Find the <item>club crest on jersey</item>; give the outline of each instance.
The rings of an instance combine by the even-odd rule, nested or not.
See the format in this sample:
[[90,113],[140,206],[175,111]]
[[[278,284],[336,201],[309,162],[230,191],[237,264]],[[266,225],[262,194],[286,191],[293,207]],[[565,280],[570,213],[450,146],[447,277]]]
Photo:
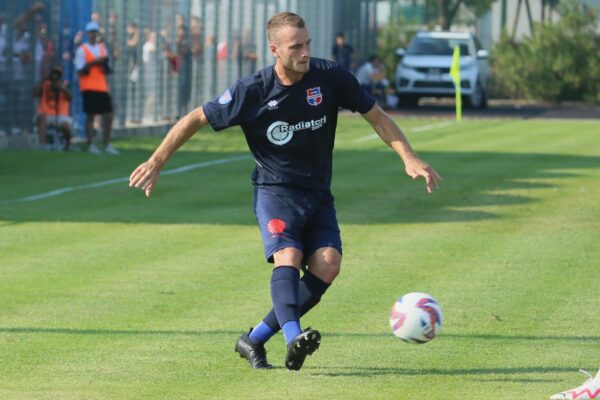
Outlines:
[[229,89],[227,89],[218,99],[218,103],[222,105],[225,105],[231,102],[232,101],[232,97],[231,93]]
[[314,88],[307,89],[307,101],[309,105],[314,106],[318,106],[322,101],[323,97],[321,92],[320,87],[312,87]]

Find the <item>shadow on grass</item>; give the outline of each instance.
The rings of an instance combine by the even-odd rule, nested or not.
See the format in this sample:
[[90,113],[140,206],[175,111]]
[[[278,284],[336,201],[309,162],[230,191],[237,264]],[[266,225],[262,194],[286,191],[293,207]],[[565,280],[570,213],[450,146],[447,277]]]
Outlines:
[[481,381],[516,382],[547,382],[549,379],[529,378],[519,377],[515,378],[509,375],[539,374],[550,374],[577,371],[578,367],[536,367],[476,368],[426,368],[420,369],[396,367],[313,367],[307,366],[302,370],[314,376],[337,377],[365,377],[389,375],[400,376],[428,377],[435,376],[457,376],[508,375],[507,378],[477,379]]
[[[64,328],[22,327],[0,327],[0,333],[25,334],[51,334],[74,335],[132,335],[149,336],[147,335],[166,336],[202,336],[211,335],[236,336],[241,334],[243,330],[165,330],[143,329],[128,329]],[[504,341],[565,341],[588,342],[597,342],[600,346],[600,336],[574,336],[542,335],[538,336],[530,335],[509,335],[487,334],[443,334],[439,336],[446,340],[481,340]],[[324,336],[334,338],[357,338],[374,339],[378,338],[383,339],[388,338],[393,339],[395,338],[388,333],[325,332]]]
[[[544,374],[570,372],[576,371],[582,366],[564,367],[535,367],[475,368],[424,368],[420,369],[396,367],[312,366],[304,366],[303,373],[311,376],[322,377],[377,377],[386,375],[403,376],[486,376],[490,378],[478,378],[478,380],[488,382],[502,382],[531,383],[555,381],[550,379],[521,376],[529,374]],[[20,327],[0,327],[0,334],[10,334],[27,335],[31,334],[54,335],[86,335],[119,336],[202,336],[212,335],[231,337],[232,342],[242,331],[226,330],[176,330],[100,329],[52,328]],[[464,335],[446,334],[443,339],[456,339],[506,341],[560,341],[597,342],[600,346],[600,336],[581,337],[571,336],[512,336],[489,334],[468,334]],[[324,336],[347,338],[351,337],[372,338],[391,338],[389,333],[355,333],[333,332]],[[507,375],[500,378],[496,375]],[[514,378],[510,375],[520,375]],[[275,369],[283,369],[282,366]]]
[[[242,152],[180,152],[170,169],[211,160],[230,159],[234,161],[161,177],[151,199],[146,199],[140,191],[129,188],[125,181],[141,154],[140,150],[125,150],[122,157],[112,158],[110,163],[99,164],[98,158],[78,156],[68,162],[53,158],[54,165],[47,165],[48,172],[41,175],[33,153],[21,153],[18,165],[11,166],[0,181],[4,188],[0,197],[0,219],[16,223],[31,221],[216,224],[255,225],[255,219],[252,213],[252,189],[249,178],[254,162]],[[333,188],[340,223],[418,223],[472,221],[502,218],[506,215],[498,207],[533,204],[539,201],[536,191],[560,188],[561,182],[578,176],[600,165],[600,157],[521,153],[469,152],[423,152],[422,157],[437,169],[444,179],[440,191],[428,196],[422,180],[414,182],[404,173],[403,164],[389,151],[364,150],[338,150],[335,155]],[[57,190],[62,188],[75,188],[51,197],[29,201],[11,201]],[[116,181],[96,188],[94,182]],[[3,223],[0,228],[11,226]]]

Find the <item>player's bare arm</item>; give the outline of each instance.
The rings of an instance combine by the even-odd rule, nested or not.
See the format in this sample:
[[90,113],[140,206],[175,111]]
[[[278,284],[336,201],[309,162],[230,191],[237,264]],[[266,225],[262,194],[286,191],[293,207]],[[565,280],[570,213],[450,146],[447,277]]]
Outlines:
[[401,158],[405,165],[406,173],[414,179],[421,177],[425,178],[427,190],[430,194],[438,188],[441,178],[437,172],[430,166],[419,158],[414,151],[403,133],[396,123],[392,120],[390,116],[381,109],[376,103],[373,109],[361,115],[371,124],[377,133],[385,143],[389,145]]
[[174,152],[195,134],[200,129],[209,123],[201,106],[189,113],[175,124],[149,159],[149,160],[139,165],[131,174],[129,180],[129,186],[139,188],[144,191],[147,197],[150,197],[152,191],[156,184],[160,171]]

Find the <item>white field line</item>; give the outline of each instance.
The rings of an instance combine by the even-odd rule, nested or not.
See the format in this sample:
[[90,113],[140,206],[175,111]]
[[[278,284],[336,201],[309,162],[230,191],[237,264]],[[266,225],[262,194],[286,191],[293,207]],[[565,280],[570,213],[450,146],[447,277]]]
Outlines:
[[[408,132],[421,132],[448,126],[454,123],[454,121],[444,121],[438,123],[432,124],[411,128],[404,129]],[[361,143],[376,139],[380,137],[375,133],[354,140],[355,143]]]
[[[126,183],[129,181],[129,177],[121,177],[83,185],[73,186],[66,187],[35,195],[8,200],[0,201],[0,205],[12,204],[14,203],[35,201],[57,196],[78,190],[89,189],[94,189],[118,183]],[[227,163],[250,159],[250,157],[246,155],[213,160],[192,164],[191,164],[161,172],[161,176],[170,175],[186,172],[196,169],[204,168]]]

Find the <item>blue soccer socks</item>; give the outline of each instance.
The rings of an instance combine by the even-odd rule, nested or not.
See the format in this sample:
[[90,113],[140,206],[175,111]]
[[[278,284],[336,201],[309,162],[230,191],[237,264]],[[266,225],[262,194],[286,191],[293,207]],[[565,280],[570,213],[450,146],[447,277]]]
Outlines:
[[287,344],[288,344],[297,336],[302,332],[301,326],[299,321],[288,321],[282,325],[282,330]]
[[251,331],[248,336],[251,342],[255,344],[261,344],[266,342],[280,329],[274,330],[267,324],[263,321],[260,321]]
[[[274,310],[279,326],[283,326],[289,322],[293,322],[287,325],[284,331],[286,338],[286,342],[288,342],[301,332],[299,321],[300,314],[299,307],[299,271],[295,268],[291,266],[280,266],[273,269],[271,280],[271,296]],[[288,335],[294,335],[288,339]]]
[[[308,271],[306,271],[299,283],[299,292],[300,316],[304,315],[320,302],[321,297],[324,294],[331,284],[326,283]],[[250,336],[252,340],[261,340],[261,344],[267,341],[281,328],[273,308],[265,317],[262,322],[258,324],[255,330],[259,329],[261,327],[260,333],[258,331],[255,337],[254,335],[254,329]],[[273,333],[269,335],[265,334],[266,330],[261,324],[267,325]]]

